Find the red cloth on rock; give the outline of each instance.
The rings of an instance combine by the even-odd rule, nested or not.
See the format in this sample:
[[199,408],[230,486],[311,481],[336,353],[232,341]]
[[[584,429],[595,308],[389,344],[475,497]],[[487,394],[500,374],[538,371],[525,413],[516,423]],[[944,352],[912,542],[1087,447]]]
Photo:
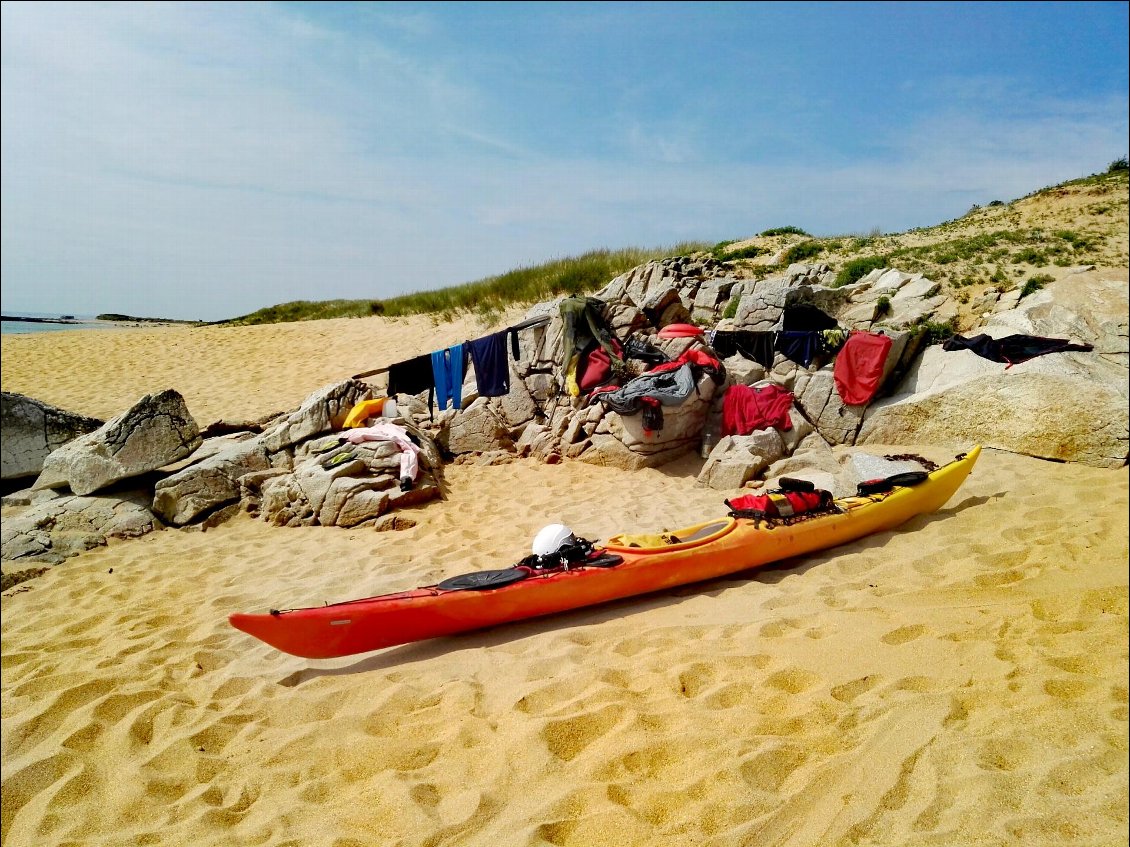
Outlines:
[[843,402],[848,405],[865,405],[872,399],[881,382],[885,363],[893,342],[890,337],[882,334],[859,331],[850,334],[844,345],[837,354],[833,371],[836,388]]
[[779,385],[771,384],[758,388],[742,385],[733,385],[728,388],[723,400],[722,435],[747,435],[756,430],[773,427],[785,431],[792,428],[789,412],[793,403],[794,395]]
[[710,370],[718,371],[722,368],[719,360],[702,350],[693,348],[685,351],[675,360],[658,364],[648,369],[647,373],[659,373],[680,368],[684,363]]

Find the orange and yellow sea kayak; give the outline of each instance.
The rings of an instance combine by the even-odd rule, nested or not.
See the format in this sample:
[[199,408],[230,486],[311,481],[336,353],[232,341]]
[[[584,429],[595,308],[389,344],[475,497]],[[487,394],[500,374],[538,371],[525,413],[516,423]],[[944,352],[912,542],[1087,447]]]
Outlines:
[[623,559],[618,565],[597,567],[576,566],[531,574],[497,588],[448,590],[437,585],[319,607],[271,612],[267,614],[231,614],[231,625],[284,652],[309,659],[335,658],[560,612],[728,575],[849,542],[897,527],[913,517],[938,511],[955,493],[971,471],[982,449],[977,447],[929,474],[926,480],[912,487],[895,487],[887,493],[836,500],[837,511],[789,524],[725,517],[673,532],[683,542],[650,548],[616,546],[614,538],[598,552]]

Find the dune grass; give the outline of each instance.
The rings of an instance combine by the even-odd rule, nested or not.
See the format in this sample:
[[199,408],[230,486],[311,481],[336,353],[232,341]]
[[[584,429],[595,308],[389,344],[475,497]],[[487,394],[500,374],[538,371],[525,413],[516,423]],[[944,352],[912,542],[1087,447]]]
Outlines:
[[540,265],[520,268],[476,281],[450,287],[407,294],[387,299],[358,300],[297,301],[271,306],[232,320],[220,322],[229,325],[245,325],[345,317],[383,316],[394,317],[418,314],[453,315],[467,311],[489,316],[513,305],[531,305],[560,296],[590,293],[602,287],[618,275],[648,261],[710,250],[707,244],[685,243],[669,248],[646,249],[596,250],[577,257],[557,259]]

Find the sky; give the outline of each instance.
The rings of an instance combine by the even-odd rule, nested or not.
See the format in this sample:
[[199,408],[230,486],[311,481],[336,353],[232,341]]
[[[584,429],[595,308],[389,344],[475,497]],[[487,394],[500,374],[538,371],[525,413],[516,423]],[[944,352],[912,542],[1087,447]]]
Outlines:
[[798,226],[817,236],[903,231],[960,217],[975,204],[1016,199],[1048,185],[1104,171],[1128,149],[1128,6],[1127,2],[685,3],[76,3],[3,2],[0,24],[0,287],[3,312],[98,313],[217,321],[293,300],[376,299],[463,283],[599,249],[652,248],[747,238],[773,226]]

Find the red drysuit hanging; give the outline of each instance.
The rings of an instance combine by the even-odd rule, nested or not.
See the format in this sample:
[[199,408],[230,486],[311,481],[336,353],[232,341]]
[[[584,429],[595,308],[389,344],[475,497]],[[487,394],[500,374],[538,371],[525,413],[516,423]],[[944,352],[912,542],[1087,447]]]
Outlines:
[[851,333],[836,357],[834,367],[834,378],[837,391],[846,405],[866,405],[879,388],[887,356],[893,343],[891,337],[878,333],[859,331]]

